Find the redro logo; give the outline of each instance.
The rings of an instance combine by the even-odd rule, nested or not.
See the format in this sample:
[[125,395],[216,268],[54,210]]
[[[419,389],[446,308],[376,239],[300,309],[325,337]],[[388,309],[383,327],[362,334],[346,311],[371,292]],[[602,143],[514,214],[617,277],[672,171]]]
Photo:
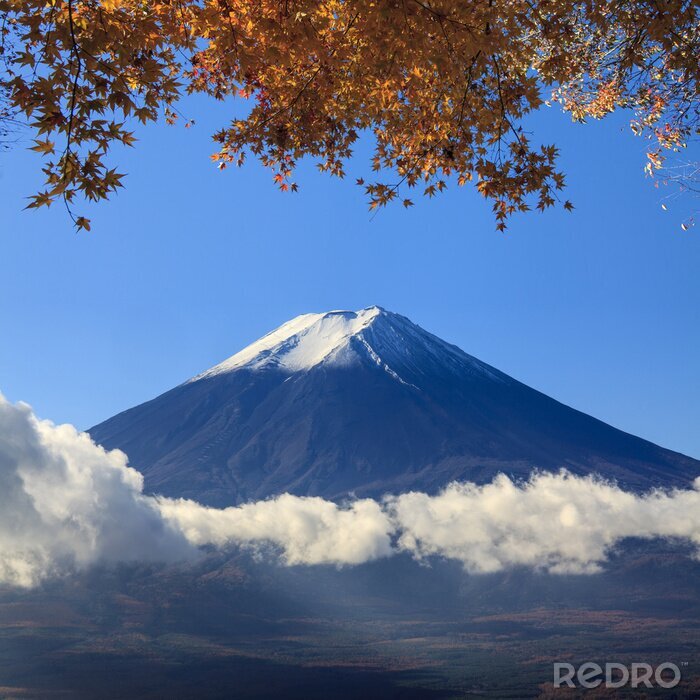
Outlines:
[[603,666],[593,662],[587,662],[580,665],[577,669],[573,664],[556,662],[553,666],[554,687],[559,688],[563,686],[574,688],[578,686],[589,689],[601,686],[608,688],[620,688],[629,684],[632,688],[644,687],[649,688],[657,687],[665,689],[671,689],[678,685],[681,679],[681,673],[679,668],[676,664],[668,662],[660,664],[654,669],[648,663],[633,663],[628,666],[623,664],[614,662],[607,663]]

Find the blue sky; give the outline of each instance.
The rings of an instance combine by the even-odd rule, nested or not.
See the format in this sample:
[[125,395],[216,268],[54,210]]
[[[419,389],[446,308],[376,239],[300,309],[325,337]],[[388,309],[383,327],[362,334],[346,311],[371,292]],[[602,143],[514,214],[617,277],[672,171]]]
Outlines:
[[111,201],[89,211],[94,231],[76,235],[62,208],[23,213],[24,198],[37,188],[39,159],[20,146],[0,157],[0,389],[9,399],[29,401],[40,415],[86,428],[122,409],[150,398],[224,358],[291,317],[304,312],[380,305],[398,312],[524,382],[572,406],[655,442],[700,458],[700,227],[684,233],[679,225],[694,203],[683,201],[663,212],[660,193],[642,175],[644,143],[630,134],[622,117],[580,127],[552,108],[532,120],[536,138],[559,144],[575,212],[552,211],[516,217],[505,235],[495,232],[488,204],[469,188],[455,188],[432,200],[415,197],[414,209],[388,208],[372,218],[353,178],[367,172],[367,152],[363,152],[344,183],[316,173],[310,165],[299,171],[300,192],[294,195],[278,193],[268,173],[252,162],[242,170],[217,171],[209,161],[210,133],[227,120],[223,106],[191,100],[182,109],[197,122],[192,129],[159,127],[137,130],[141,142],[118,160],[127,188]]

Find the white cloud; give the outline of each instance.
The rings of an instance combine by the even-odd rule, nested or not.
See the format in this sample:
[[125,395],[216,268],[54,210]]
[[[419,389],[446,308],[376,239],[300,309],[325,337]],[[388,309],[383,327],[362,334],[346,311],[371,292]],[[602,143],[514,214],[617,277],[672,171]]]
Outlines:
[[174,560],[192,555],[192,548],[183,535],[162,518],[155,502],[141,494],[143,476],[127,466],[125,455],[118,451],[106,452],[92,442],[89,436],[68,425],[57,426],[49,422],[36,419],[25,404],[11,405],[0,394],[0,582],[29,587],[47,576],[87,566],[96,561],[145,560]]
[[379,502],[367,498],[339,505],[321,498],[284,494],[273,499],[224,509],[209,508],[188,500],[144,496],[143,479],[119,451],[106,452],[72,427],[38,420],[26,404],[10,405],[0,394],[0,585],[33,586],[46,577],[83,569],[98,561],[173,561],[192,558],[200,545],[271,547],[286,565],[354,565],[405,550],[418,559],[435,556],[457,559],[471,572],[490,572],[520,565],[555,573],[591,573],[600,570],[611,547],[628,536],[682,538],[700,546],[700,478],[692,489],[636,495],[598,479],[540,473],[520,485],[501,475],[488,485],[453,484],[435,496],[414,492],[388,497]]
[[285,493],[273,499],[222,509],[208,508],[187,500],[158,499],[162,513],[167,521],[180,528],[191,543],[222,545],[233,542],[247,546],[263,545],[269,543],[279,548],[284,562],[290,565],[299,564],[358,564],[392,554],[391,538],[393,526],[387,514],[379,503],[370,499],[357,500],[344,507],[317,497],[299,497]]
[[435,497],[413,492],[390,498],[386,502],[399,534],[397,546],[419,558],[436,555],[459,560],[472,572],[491,572],[520,565],[556,573],[592,573],[599,570],[610,548],[626,537],[668,537],[689,539],[700,546],[700,479],[696,480],[694,489],[668,492],[654,491],[642,496],[624,491],[614,485],[592,477],[581,478],[563,472],[534,474],[525,484],[516,484],[502,474],[488,485],[452,484]]

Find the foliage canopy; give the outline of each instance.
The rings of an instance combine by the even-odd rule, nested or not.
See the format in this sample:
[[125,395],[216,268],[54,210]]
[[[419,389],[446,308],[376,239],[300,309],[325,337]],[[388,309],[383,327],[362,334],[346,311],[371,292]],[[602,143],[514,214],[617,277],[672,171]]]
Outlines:
[[[492,202],[498,229],[513,212],[553,206],[565,176],[556,169],[557,147],[534,144],[522,127],[523,118],[546,102],[556,102],[577,121],[602,117],[619,108],[630,108],[634,132],[650,137],[647,168],[650,174],[662,166],[665,149],[681,147],[698,129],[697,83],[700,62],[697,2],[691,0],[0,0],[4,70],[0,85],[9,91],[10,106],[36,130],[34,149],[45,157],[46,188],[31,198],[30,207],[40,207],[62,197],[69,206],[79,196],[99,201],[121,186],[122,175],[107,161],[111,145],[134,143],[130,121],[176,120],[175,104],[182,92],[203,93],[221,101],[232,96],[249,100],[250,109],[215,133],[216,151],[212,157],[222,169],[252,154],[272,169],[279,188],[295,190],[293,170],[302,156],[315,157],[321,170],[341,177],[361,133],[372,132],[376,141],[370,181],[361,180],[373,209],[400,198],[407,207],[413,203],[401,193],[412,187],[430,197],[445,188],[451,177],[461,185],[471,181]],[[86,218],[75,217],[78,227],[90,228]]]

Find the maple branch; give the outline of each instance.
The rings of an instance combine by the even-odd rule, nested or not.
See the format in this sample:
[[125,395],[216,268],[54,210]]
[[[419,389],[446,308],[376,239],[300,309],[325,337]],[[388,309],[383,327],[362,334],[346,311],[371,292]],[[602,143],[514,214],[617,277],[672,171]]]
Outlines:
[[[227,19],[227,23],[231,33],[233,41],[233,45],[234,53],[238,59],[239,54],[238,47],[238,39],[237,34],[233,25],[231,18],[231,9],[228,0],[220,0],[220,3],[223,4],[224,8],[226,12]],[[285,9],[286,7],[286,0],[285,1]]]
[[475,28],[459,20],[453,18],[448,15],[444,15],[435,10],[428,5],[420,1],[422,0],[413,0],[416,4],[440,20],[445,20],[462,28],[467,30],[473,37]]
[[[492,58],[495,69],[497,80],[497,88],[501,109],[501,118],[508,126],[514,135],[519,145],[523,146],[521,137],[508,117],[502,93],[501,76],[497,59],[493,55]],[[499,142],[500,140],[500,133],[499,135]],[[500,131],[500,125],[499,127],[499,133]]]
[[[66,145],[63,157],[63,170],[62,177],[64,184],[68,176],[68,165],[71,155],[71,150],[77,90],[82,69],[82,62],[80,56],[80,52],[75,34],[75,28],[73,14],[73,0],[68,0],[68,7],[69,27],[72,47],[71,52],[75,58],[76,66],[75,75],[72,85],[69,112],[69,120],[66,135]],[[78,226],[77,220],[71,208],[66,192],[65,187],[62,193],[62,199],[69,216],[76,227]]]
[[[67,141],[64,156],[66,160],[70,157],[73,126],[77,89],[82,69],[82,62],[80,56],[80,52],[75,35],[75,30],[73,14],[73,0],[68,0],[68,9],[69,25],[72,47],[71,51],[75,57],[76,65],[76,71],[72,86],[69,111],[69,121],[66,134]],[[67,174],[64,166],[64,179]]]
[[463,132],[464,109],[468,92],[471,88],[473,83],[472,72],[477,60],[481,54],[481,50],[479,50],[473,57],[470,65],[467,71],[467,78],[461,102],[459,118],[459,126],[460,132]]

